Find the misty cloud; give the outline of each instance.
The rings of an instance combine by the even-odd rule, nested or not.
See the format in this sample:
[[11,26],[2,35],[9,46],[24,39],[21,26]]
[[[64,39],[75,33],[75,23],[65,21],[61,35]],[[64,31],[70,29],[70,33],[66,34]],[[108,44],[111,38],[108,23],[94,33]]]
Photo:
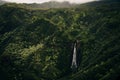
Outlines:
[[7,1],[11,2],[24,3],[41,3],[51,1],[60,1],[58,2],[68,1],[72,3],[83,3],[92,1],[96,1],[94,0],[4,0]]

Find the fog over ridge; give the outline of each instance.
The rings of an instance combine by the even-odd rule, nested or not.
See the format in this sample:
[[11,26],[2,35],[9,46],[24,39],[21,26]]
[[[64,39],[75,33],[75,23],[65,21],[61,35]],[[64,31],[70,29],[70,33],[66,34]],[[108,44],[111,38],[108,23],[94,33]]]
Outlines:
[[83,3],[92,1],[96,1],[94,0],[2,0],[5,1],[13,2],[20,3],[42,3],[52,1],[60,1],[58,2],[68,1],[72,3]]

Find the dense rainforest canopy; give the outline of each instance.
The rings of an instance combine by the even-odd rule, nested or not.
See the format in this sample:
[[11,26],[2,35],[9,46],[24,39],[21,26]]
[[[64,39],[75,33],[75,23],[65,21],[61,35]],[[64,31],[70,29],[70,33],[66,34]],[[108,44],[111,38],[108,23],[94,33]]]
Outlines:
[[[5,4],[0,6],[0,79],[3,80],[119,80],[120,72],[120,2],[116,2],[112,1],[109,2],[105,1],[101,1],[99,2],[92,2],[84,4],[78,5],[68,8],[52,8],[48,9],[44,8],[41,9],[37,8],[32,8],[24,4],[24,6],[21,4]],[[77,48],[79,56],[80,57],[76,60],[80,63],[76,72],[71,71],[71,66],[73,47],[75,40],[79,40],[78,44],[81,45]]]

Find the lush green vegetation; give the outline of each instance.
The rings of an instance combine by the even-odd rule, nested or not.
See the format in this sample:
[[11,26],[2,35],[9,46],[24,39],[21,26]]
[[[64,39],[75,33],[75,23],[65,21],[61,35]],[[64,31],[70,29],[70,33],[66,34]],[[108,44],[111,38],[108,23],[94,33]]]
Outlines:
[[[102,1],[100,2],[95,2],[79,5],[73,8],[51,9],[29,9],[22,6],[18,4],[7,4],[0,6],[0,78],[3,80],[115,80],[119,80],[120,72],[120,34],[120,2],[111,2],[113,1],[107,2]],[[80,47],[78,47],[79,55],[80,53],[79,66],[77,72],[73,73],[70,68],[71,64],[71,58],[74,40],[79,40]]]

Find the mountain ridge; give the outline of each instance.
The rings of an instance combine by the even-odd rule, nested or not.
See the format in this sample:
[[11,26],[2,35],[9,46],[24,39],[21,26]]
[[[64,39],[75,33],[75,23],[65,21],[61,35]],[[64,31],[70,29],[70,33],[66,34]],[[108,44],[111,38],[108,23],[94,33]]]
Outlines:
[[68,2],[68,1],[59,2],[57,1],[48,1],[50,2],[38,3],[29,3],[31,4],[23,3],[11,3],[11,2],[7,4],[12,4],[10,5],[15,4],[17,5],[18,4],[27,8],[27,7],[32,8],[42,8],[40,9],[45,8],[49,8],[47,9],[52,8],[70,8],[76,6],[78,4]]

